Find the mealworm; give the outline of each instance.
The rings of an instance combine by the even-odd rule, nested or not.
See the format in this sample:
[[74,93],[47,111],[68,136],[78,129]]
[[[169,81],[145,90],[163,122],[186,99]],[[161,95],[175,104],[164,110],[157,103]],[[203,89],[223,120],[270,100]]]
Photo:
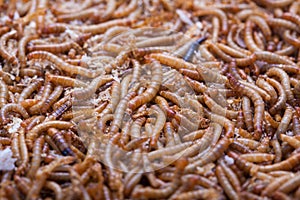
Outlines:
[[42,85],[42,81],[41,80],[37,80],[33,82],[28,86],[24,89],[23,90],[18,99],[18,102],[20,102],[26,99],[36,90],[38,90],[38,88]]
[[31,53],[27,55],[27,57],[29,60],[36,59],[48,60],[53,63],[54,63],[57,68],[67,72],[71,74],[72,75],[77,74],[75,75],[80,75],[89,78],[94,78],[98,76],[102,72],[95,70],[97,71],[95,71],[81,67],[69,64],[65,62],[60,58],[53,54],[45,51],[34,51],[36,52],[31,52]]
[[285,111],[281,121],[277,129],[275,135],[276,133],[277,138],[280,139],[280,134],[284,134],[287,130],[291,120],[292,120],[292,116],[293,112],[292,108],[289,106],[288,106]]
[[27,175],[31,178],[35,177],[34,176],[34,173],[37,171],[40,166],[41,160],[42,149],[44,145],[44,138],[45,137],[41,136],[34,142],[33,151],[32,149],[33,154],[30,168]]
[[29,118],[29,114],[27,112],[21,105],[13,103],[10,103],[5,105],[1,108],[0,113],[0,115],[1,123],[4,124],[8,123],[9,120],[8,113],[13,112],[15,112],[19,114],[25,119]]
[[70,13],[64,14],[57,16],[57,21],[60,22],[67,22],[75,20],[85,20],[89,18],[94,17],[97,12],[99,8],[97,9],[94,7],[92,7],[92,8],[79,11],[74,13]]
[[195,92],[200,93],[204,93],[207,89],[207,88],[204,84],[199,82],[200,81],[196,81],[188,77],[184,77],[184,78],[192,88]]
[[138,7],[138,1],[136,0],[132,0],[134,1],[130,1],[130,2],[126,7],[122,7],[118,8],[114,13],[113,11],[113,17],[116,18],[121,18],[127,16]]
[[151,81],[149,87],[147,87],[146,91],[140,95],[135,97],[128,102],[128,108],[132,110],[134,110],[140,106],[152,100],[155,96],[159,89],[162,82],[162,68],[159,62],[153,60],[152,63],[152,76]]
[[237,193],[233,188],[228,179],[227,179],[225,174],[223,170],[220,166],[217,166],[216,169],[216,175],[218,179],[218,183],[219,182],[230,199],[239,199],[239,197]]
[[254,105],[254,118],[253,122],[254,126],[254,137],[255,139],[259,139],[261,137],[262,131],[262,126],[264,111],[264,103],[260,95],[254,90],[250,88],[244,86],[234,79],[232,75],[229,75],[228,78],[230,83],[233,88],[233,89],[242,94],[247,96],[247,97],[251,99]]
[[8,93],[8,88],[5,82],[1,80],[0,81],[0,108],[2,108],[6,103],[7,105]]
[[244,58],[248,55],[247,54],[243,54],[245,53],[239,51],[234,48],[228,46],[221,43],[218,43],[216,44],[219,49],[220,49],[225,53],[230,55],[231,56],[239,58]]
[[57,85],[60,85],[64,87],[87,87],[87,84],[77,79],[70,78],[70,77],[54,75],[49,73],[46,73],[46,80],[47,80]]
[[73,156],[75,155],[73,151],[71,149],[69,145],[65,140],[63,136],[57,129],[53,128],[49,128],[47,131],[48,134],[53,140],[59,149],[61,151],[62,155],[67,156]]
[[22,161],[20,166],[18,168],[16,172],[18,174],[23,174],[27,167],[29,160],[28,150],[26,145],[25,142],[25,138],[24,129],[21,129],[19,132],[19,136],[18,134],[19,140],[20,149],[21,161]]
[[30,106],[29,112],[32,114],[36,114],[41,112],[42,106],[43,106],[45,102],[48,98],[51,93],[52,89],[52,84],[50,82],[46,82],[42,92],[41,98],[39,102],[31,107]]
[[263,50],[259,48],[256,44],[254,40],[252,35],[253,31],[253,24],[251,20],[247,20],[245,25],[245,29],[244,40],[247,47],[251,52],[259,52]]
[[79,31],[85,33],[90,33],[94,35],[95,34],[99,34],[103,33],[110,28],[116,26],[130,26],[134,21],[134,20],[127,18],[123,18],[121,19],[116,19],[105,22],[99,24],[93,25],[86,25],[82,26],[76,25],[67,25],[70,29]]
[[74,161],[75,160],[71,157],[62,157],[64,158],[59,158],[55,160],[48,165],[42,167],[38,169],[38,170],[35,177],[36,178],[33,183],[33,187],[31,187],[26,198],[27,200],[32,199],[37,199],[37,197],[40,191],[45,183],[47,178],[52,171],[58,166],[66,164],[68,164]]
[[30,52],[35,51],[43,51],[50,52],[54,54],[63,53],[67,51],[68,51],[73,48],[74,49],[78,51],[82,50],[81,49],[81,47],[76,43],[72,41],[68,42],[64,42],[59,44],[46,44],[32,45],[28,47],[28,51]]
[[263,89],[269,94],[270,98],[270,103],[271,105],[275,103],[277,98],[277,94],[275,90],[268,82],[263,79],[264,78],[259,77],[256,81],[256,85]]
[[63,87],[61,86],[56,86],[53,91],[45,101],[42,106],[41,111],[42,113],[46,113],[47,111],[58,98],[59,98],[63,91]]
[[11,31],[6,33],[1,36],[0,41],[0,56],[4,58],[7,62],[13,64],[13,65],[17,65],[18,64],[18,60],[15,56],[15,55],[10,54],[5,47],[6,46],[6,42],[11,38],[15,38],[17,35],[17,31],[15,30],[11,30]]
[[249,19],[250,20],[256,24],[261,30],[268,41],[270,38],[272,33],[269,26],[268,25],[265,19],[262,17],[255,15],[257,16],[250,16]]
[[248,87],[254,90],[266,101],[270,101],[271,98],[269,94],[255,85],[256,84],[252,84],[242,80],[239,80],[239,82],[243,84],[243,85]]
[[288,101],[292,106],[294,102],[294,96],[291,90],[290,86],[290,82],[288,74],[283,70],[278,68],[272,68],[268,70],[266,74],[269,76],[276,76],[280,78],[281,84],[285,91],[287,98]]
[[269,18],[268,17],[267,22],[270,26],[281,27],[283,27],[289,29],[299,32],[300,32],[300,28],[294,23],[290,21],[284,19],[276,18]]
[[27,67],[26,66],[26,46],[29,41],[35,39],[37,39],[37,36],[35,35],[30,35],[22,37],[18,44],[18,55],[19,61],[21,68]]
[[294,38],[289,30],[285,30],[283,36],[284,40],[288,43],[296,47],[300,47],[300,40],[298,40],[295,36]]
[[110,131],[113,135],[114,134],[119,131],[119,130],[122,126],[122,123],[123,117],[128,106],[128,103],[133,96],[135,96],[135,92],[129,92],[125,97],[121,99],[118,105],[115,110],[114,117],[114,119],[111,124]]
[[222,23],[222,33],[226,35],[228,31],[228,21],[227,16],[222,10],[215,8],[207,8],[203,9],[203,8],[193,13],[193,16],[200,17],[198,16],[210,15],[214,15],[218,17]]
[[277,112],[281,109],[285,107],[286,99],[287,101],[287,96],[285,91],[283,87],[280,83],[275,80],[270,78],[266,78],[266,81],[271,85],[277,90],[278,94],[279,95],[276,103],[270,108],[270,112],[271,114],[275,114]]
[[294,13],[290,12],[287,12],[285,13],[281,16],[282,18],[290,21],[298,25],[299,27],[300,25],[300,20],[299,16]]
[[273,154],[261,153],[253,153],[249,154],[243,154],[239,157],[246,160],[250,162],[257,162],[255,163],[264,162],[271,161],[275,159],[275,156]]
[[99,76],[93,79],[92,81],[86,88],[82,89],[77,89],[73,91],[73,95],[75,99],[81,100],[90,98],[96,92],[98,88],[109,82],[114,79],[112,77],[108,75],[109,76]]
[[233,39],[233,35],[236,31],[238,27],[236,25],[232,25],[228,34],[227,38],[227,42],[229,46],[238,51],[241,52],[246,55],[250,55],[253,54],[249,51],[245,49],[240,47],[235,43]]
[[39,136],[40,132],[42,132],[52,127],[54,128],[61,129],[67,129],[72,127],[73,125],[72,123],[63,121],[57,121],[53,120],[55,121],[50,121],[44,122],[40,124],[37,125],[27,133],[26,137],[26,141],[29,147],[32,147],[32,144],[35,139],[35,138]]
[[215,101],[206,94],[204,92],[203,97],[204,102],[212,112],[220,115],[225,116],[230,119],[235,119],[237,118],[237,114],[239,114],[235,111],[229,110],[225,108],[224,108],[216,103]]
[[286,175],[278,178],[277,178],[272,182],[262,191],[262,195],[266,196],[270,196],[273,194],[271,193],[277,190],[275,189],[277,189],[283,184],[285,183],[283,182],[289,181],[287,180],[293,177],[290,175]]

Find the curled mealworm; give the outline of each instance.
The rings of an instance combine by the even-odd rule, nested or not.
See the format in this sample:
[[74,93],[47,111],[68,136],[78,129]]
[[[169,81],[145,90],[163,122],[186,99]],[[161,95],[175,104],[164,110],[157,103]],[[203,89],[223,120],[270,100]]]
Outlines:
[[210,15],[215,15],[219,18],[222,23],[222,32],[225,34],[227,34],[228,30],[228,22],[226,14],[221,10],[220,9],[212,8],[207,8],[203,9],[203,8],[193,13],[193,15],[199,17],[199,16]]
[[270,101],[271,98],[269,94],[255,85],[256,84],[252,84],[242,80],[239,81],[239,82],[248,87],[253,89],[254,90],[266,101]]
[[1,108],[0,115],[1,123],[4,124],[6,124],[9,120],[8,116],[6,115],[10,112],[14,112],[18,113],[25,119],[29,118],[29,114],[27,112],[21,105],[13,103],[10,103],[5,105]]
[[273,114],[277,112],[281,109],[285,107],[286,99],[287,101],[287,96],[285,91],[283,87],[280,83],[275,80],[270,78],[266,78],[266,81],[271,85],[277,90],[278,94],[279,95],[276,103],[270,109],[270,113]]
[[15,38],[17,35],[17,31],[15,30],[11,30],[11,31],[6,33],[1,36],[0,41],[0,53],[1,57],[2,57],[10,63],[14,65],[18,64],[18,60],[15,56],[10,54],[5,47],[6,45],[7,40],[11,38]]
[[277,94],[274,88],[267,82],[262,78],[260,76],[256,81],[257,86],[258,86],[266,91],[270,96],[270,104],[274,104],[275,103],[277,98]]
[[269,76],[276,76],[280,78],[281,84],[285,91],[287,98],[288,101],[292,106],[294,102],[294,96],[291,90],[290,85],[290,80],[288,75],[284,70],[277,68],[272,68],[268,70],[266,74]]
[[153,60],[152,63],[152,74],[151,83],[144,93],[140,95],[135,97],[128,102],[128,108],[132,110],[134,110],[140,106],[152,100],[158,91],[162,82],[162,68],[160,64],[156,61]]
[[73,125],[72,123],[63,121],[54,121],[56,120],[52,121],[44,122],[36,126],[31,130],[30,130],[26,136],[26,141],[29,147],[32,147],[32,144],[35,139],[35,138],[39,136],[40,132],[44,131],[51,127],[59,129],[67,129],[72,127]]
[[232,75],[229,75],[228,77],[231,85],[234,89],[235,90],[245,95],[251,99],[254,104],[254,129],[255,131],[254,136],[257,140],[258,139],[261,137],[262,131],[262,126],[264,111],[264,103],[261,97],[257,92],[250,88],[244,86],[234,79]]

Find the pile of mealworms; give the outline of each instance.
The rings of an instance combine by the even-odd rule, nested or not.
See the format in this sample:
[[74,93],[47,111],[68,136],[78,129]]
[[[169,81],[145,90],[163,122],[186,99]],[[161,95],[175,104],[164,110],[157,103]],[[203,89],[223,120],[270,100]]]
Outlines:
[[217,199],[300,199],[300,2],[293,0],[206,0],[28,0],[0,0],[0,199],[6,200],[65,199]]

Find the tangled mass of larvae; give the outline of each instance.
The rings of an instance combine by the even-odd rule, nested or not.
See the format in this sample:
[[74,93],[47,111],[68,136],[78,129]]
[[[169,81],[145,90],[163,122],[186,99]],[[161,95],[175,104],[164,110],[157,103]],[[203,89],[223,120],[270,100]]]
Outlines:
[[225,199],[255,199],[300,199],[300,1],[290,0],[95,0],[0,0],[0,200],[25,200],[52,199],[60,200],[125,199]]

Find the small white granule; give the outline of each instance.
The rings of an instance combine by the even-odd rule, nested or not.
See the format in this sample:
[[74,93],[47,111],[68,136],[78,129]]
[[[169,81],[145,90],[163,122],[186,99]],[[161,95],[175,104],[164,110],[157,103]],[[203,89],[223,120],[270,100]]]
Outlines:
[[16,167],[15,166],[14,164],[17,159],[13,158],[12,159],[13,154],[10,148],[7,148],[3,150],[0,150],[0,170],[12,170]]
[[226,155],[225,156],[225,162],[229,165],[235,164],[234,163],[234,159]]
[[7,125],[8,127],[8,132],[12,134],[13,133],[17,132],[21,125],[22,119],[15,117],[13,117],[12,122]]

